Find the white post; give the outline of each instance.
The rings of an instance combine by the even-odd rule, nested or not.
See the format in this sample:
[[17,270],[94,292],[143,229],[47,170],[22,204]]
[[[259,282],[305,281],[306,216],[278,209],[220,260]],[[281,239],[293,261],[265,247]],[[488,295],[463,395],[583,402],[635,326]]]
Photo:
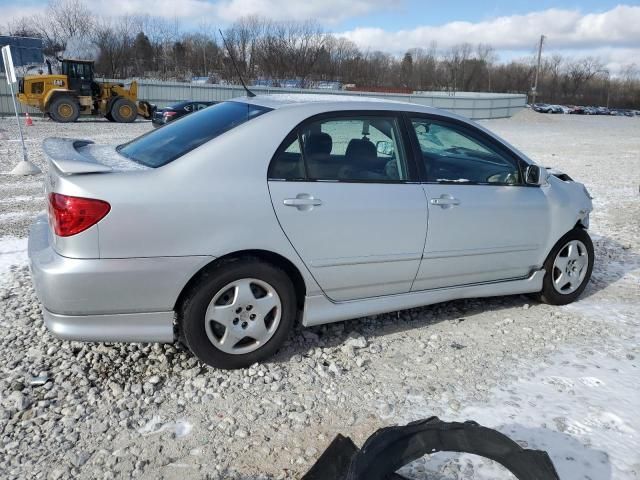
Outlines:
[[532,89],[532,96],[533,98],[531,103],[534,104],[536,103],[538,80],[541,64],[541,55],[545,36],[541,34],[540,41],[538,51],[536,72],[535,75],[534,85]]
[[41,173],[41,170],[34,164],[28,160],[26,147],[16,101],[13,85],[17,81],[9,44],[2,48],[2,53],[6,77],[9,86],[14,108],[17,123],[22,147],[22,155],[23,159],[18,163],[10,173],[13,175],[31,175]]

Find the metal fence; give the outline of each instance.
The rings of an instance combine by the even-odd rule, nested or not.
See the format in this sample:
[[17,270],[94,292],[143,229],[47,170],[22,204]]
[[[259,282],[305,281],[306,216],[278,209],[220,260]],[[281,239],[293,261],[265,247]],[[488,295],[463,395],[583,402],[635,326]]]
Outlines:
[[[458,92],[454,95],[443,92],[417,92],[413,94],[394,94],[363,92],[339,91],[327,89],[298,89],[255,86],[250,88],[257,94],[300,93],[316,93],[332,95],[348,95],[367,96],[396,101],[409,102],[444,109],[472,119],[481,119],[510,117],[523,108],[526,102],[526,94],[513,94]],[[220,101],[245,95],[241,86],[232,86],[191,83],[169,82],[143,79],[138,81],[138,97],[161,107],[185,100]],[[0,116],[12,114],[13,110],[9,88],[3,74],[0,76]],[[37,109],[26,108],[20,104],[21,113],[28,111],[32,114],[38,113]]]

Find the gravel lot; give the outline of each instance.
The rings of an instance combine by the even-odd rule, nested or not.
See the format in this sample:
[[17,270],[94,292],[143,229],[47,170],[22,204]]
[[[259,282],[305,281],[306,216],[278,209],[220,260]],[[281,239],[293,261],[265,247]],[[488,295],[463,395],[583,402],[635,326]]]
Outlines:
[[[26,236],[31,219],[45,208],[40,177],[0,176],[0,478],[280,479],[301,477],[338,432],[350,436],[360,445],[376,428],[435,415],[449,421],[473,419],[502,431],[529,448],[548,449],[562,479],[640,479],[640,246],[640,122],[639,118],[545,115],[524,111],[513,118],[482,123],[546,166],[554,166],[585,183],[595,198],[591,229],[597,256],[592,280],[580,302],[561,308],[537,304],[524,296],[458,301],[293,332],[288,345],[270,362],[240,371],[228,372],[205,368],[179,345],[84,344],[58,341],[45,330],[26,266]],[[66,126],[35,118],[34,126],[26,129],[30,159],[45,168],[40,143],[47,136],[90,138],[100,143],[119,143],[150,130],[148,121],[124,126],[103,121],[84,121]],[[514,478],[491,462],[468,456],[442,454],[416,461],[402,472],[416,479]],[[14,119],[0,119],[0,172],[11,170],[19,155]]]

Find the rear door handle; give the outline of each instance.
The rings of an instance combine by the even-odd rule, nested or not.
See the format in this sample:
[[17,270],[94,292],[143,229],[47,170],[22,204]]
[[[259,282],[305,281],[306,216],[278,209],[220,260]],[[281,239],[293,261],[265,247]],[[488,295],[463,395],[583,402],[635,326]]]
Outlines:
[[309,210],[315,207],[322,205],[322,201],[308,194],[299,194],[294,198],[288,198],[283,201],[284,205],[287,206],[295,207],[299,210]]
[[451,196],[452,195],[444,194],[437,198],[433,198],[429,200],[432,205],[440,206],[442,208],[451,208],[449,207],[460,205],[460,200]]

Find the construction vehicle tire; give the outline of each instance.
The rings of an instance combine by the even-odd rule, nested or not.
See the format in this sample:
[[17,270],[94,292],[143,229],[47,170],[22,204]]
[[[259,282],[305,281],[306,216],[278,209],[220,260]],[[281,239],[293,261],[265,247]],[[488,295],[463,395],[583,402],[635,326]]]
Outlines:
[[68,123],[75,122],[78,118],[80,114],[80,107],[77,101],[74,97],[67,95],[60,95],[53,99],[50,104],[48,113],[54,121],[62,123]]
[[107,113],[105,116],[106,119],[111,122],[115,122],[115,120],[111,114],[112,113]]
[[121,123],[129,123],[134,122],[138,115],[138,110],[136,104],[132,101],[123,97],[118,99],[114,102],[110,112],[110,114],[116,122]]

